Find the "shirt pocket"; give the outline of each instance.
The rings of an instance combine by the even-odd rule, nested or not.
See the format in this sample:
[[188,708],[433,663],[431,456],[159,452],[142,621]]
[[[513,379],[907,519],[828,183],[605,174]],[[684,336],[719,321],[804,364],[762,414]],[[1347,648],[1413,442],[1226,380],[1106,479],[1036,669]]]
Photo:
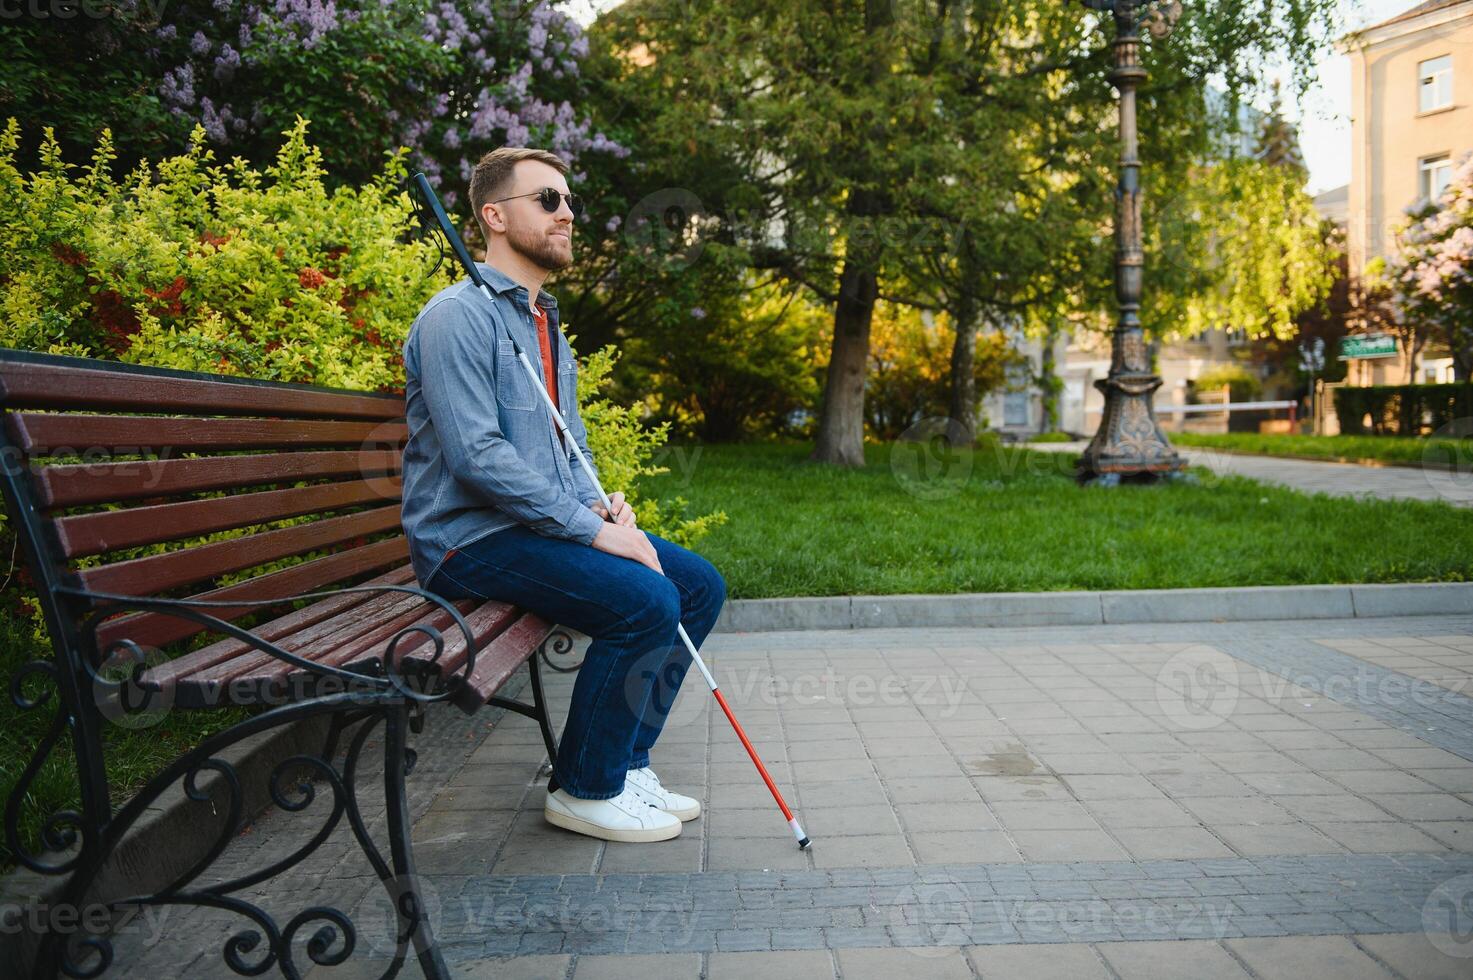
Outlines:
[[516,411],[531,411],[534,407],[534,394],[530,380],[516,355],[514,346],[511,340],[498,340],[497,353],[497,368],[496,401],[504,408]]
[[565,418],[571,419],[575,413],[577,397],[577,363],[571,357],[564,353],[561,358],[558,368],[558,406]]

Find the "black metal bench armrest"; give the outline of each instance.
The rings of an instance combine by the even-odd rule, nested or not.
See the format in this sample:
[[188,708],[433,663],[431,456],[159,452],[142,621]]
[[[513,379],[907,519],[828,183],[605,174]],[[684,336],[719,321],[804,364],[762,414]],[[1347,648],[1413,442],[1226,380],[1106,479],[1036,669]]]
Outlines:
[[[394,690],[413,702],[431,703],[449,699],[470,677],[475,668],[476,648],[475,636],[459,610],[442,597],[415,586],[382,584],[347,587],[258,600],[233,599],[229,600],[180,599],[99,592],[72,586],[60,586],[55,590],[67,596],[85,600],[97,607],[84,628],[84,634],[93,637],[102,620],[121,610],[130,609],[159,612],[189,620],[239,640],[264,653],[304,671],[337,678],[348,684],[380,686],[383,694]],[[415,624],[407,625],[390,639],[383,658],[384,677],[378,677],[319,663],[299,656],[233,623],[200,610],[206,608],[239,608],[243,606],[275,606],[300,600],[320,599],[354,592],[381,593],[394,591],[418,596],[449,614],[467,642],[466,659],[459,670],[443,678],[438,692],[427,695],[406,684],[393,657],[401,641],[414,633],[426,637],[434,646],[433,656],[420,658],[426,667],[435,667],[445,650],[445,636],[434,626]],[[99,651],[100,662],[108,662],[120,652],[125,652],[142,671],[145,663],[142,649],[130,639],[115,640],[106,652]],[[118,688],[122,682],[100,676],[97,672],[99,665],[82,661],[100,691]]]

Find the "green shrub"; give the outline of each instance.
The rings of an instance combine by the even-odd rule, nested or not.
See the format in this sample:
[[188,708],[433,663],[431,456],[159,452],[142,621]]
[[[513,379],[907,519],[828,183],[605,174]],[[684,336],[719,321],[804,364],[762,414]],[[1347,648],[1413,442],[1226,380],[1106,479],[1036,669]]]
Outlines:
[[[1426,433],[1435,434],[1457,419],[1473,417],[1473,383],[1456,383],[1343,387],[1334,389],[1335,406],[1341,433],[1349,435],[1393,435],[1413,437]],[[1371,420],[1368,427],[1364,419],[1368,414]]]
[[140,364],[384,391],[401,386],[400,350],[412,318],[427,298],[450,281],[444,269],[429,275],[433,245],[403,238],[412,212],[402,189],[403,159],[396,155],[370,184],[325,191],[320,154],[306,140],[307,123],[300,119],[264,175],[238,160],[219,166],[198,128],[187,153],[135,169],[119,181],[110,174],[111,136],[105,132],[89,166],[74,174],[48,129],[39,171],[26,177],[13,164],[20,133],[13,120],[0,140],[0,272],[7,286],[0,313],[0,342],[12,347],[117,359]]

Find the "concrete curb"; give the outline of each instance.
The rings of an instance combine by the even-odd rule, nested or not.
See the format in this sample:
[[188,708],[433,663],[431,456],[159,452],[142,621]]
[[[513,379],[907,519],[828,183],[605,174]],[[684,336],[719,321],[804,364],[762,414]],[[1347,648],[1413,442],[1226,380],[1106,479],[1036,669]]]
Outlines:
[[728,601],[715,625],[714,632],[746,632],[913,627],[1009,627],[1210,621],[1284,620],[1473,613],[1473,583],[1403,583],[1185,589],[814,597]]

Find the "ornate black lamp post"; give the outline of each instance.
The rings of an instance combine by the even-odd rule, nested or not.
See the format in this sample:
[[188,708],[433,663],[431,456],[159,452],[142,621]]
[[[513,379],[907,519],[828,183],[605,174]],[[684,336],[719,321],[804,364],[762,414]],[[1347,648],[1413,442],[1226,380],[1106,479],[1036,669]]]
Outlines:
[[1139,315],[1142,289],[1143,255],[1136,88],[1147,75],[1139,60],[1142,26],[1158,39],[1168,33],[1182,10],[1177,0],[1081,0],[1089,8],[1111,14],[1115,22],[1114,67],[1108,79],[1119,90],[1119,123],[1122,153],[1116,200],[1115,237],[1116,243],[1115,282],[1120,315],[1113,333],[1111,365],[1108,375],[1094,384],[1106,397],[1099,429],[1076,464],[1078,482],[1115,486],[1123,481],[1147,482],[1184,475],[1186,462],[1170,447],[1156,419],[1152,396],[1163,380],[1151,371]]

